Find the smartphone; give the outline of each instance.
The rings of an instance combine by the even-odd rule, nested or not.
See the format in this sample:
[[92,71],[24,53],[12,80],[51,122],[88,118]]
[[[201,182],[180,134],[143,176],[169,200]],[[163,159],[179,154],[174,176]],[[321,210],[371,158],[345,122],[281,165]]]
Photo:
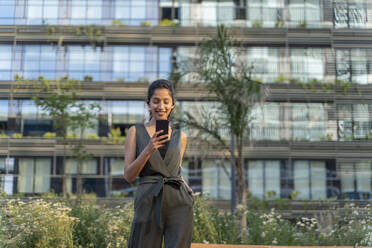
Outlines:
[[167,134],[168,134],[169,121],[166,119],[157,119],[156,122],[156,132],[161,131],[159,130],[163,130],[163,132],[158,135],[161,136]]

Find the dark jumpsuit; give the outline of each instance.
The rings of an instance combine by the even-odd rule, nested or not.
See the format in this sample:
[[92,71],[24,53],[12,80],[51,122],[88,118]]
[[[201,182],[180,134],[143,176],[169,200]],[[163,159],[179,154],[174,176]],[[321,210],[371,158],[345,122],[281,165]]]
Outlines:
[[[135,211],[128,244],[128,248],[160,248],[164,236],[164,248],[189,248],[191,245],[193,225],[193,197],[189,194],[185,185],[180,178],[181,174],[181,139],[180,130],[173,129],[167,150],[165,150],[164,158],[161,157],[161,149],[154,152],[146,163],[140,174],[139,185],[137,189],[134,204]],[[136,158],[140,154],[147,145],[150,139],[149,135],[143,124],[136,124]]]

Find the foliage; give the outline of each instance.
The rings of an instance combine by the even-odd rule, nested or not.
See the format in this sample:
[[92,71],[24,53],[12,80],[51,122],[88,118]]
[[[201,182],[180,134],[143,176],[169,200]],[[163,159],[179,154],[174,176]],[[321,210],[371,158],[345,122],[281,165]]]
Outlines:
[[233,244],[240,243],[239,237],[239,229],[238,220],[231,218],[227,212],[222,213],[221,214],[217,208],[207,203],[206,198],[199,196],[201,195],[196,194],[194,195],[195,200],[193,210],[194,208],[194,223],[193,238],[193,242],[204,243],[220,243]]
[[111,24],[113,26],[118,26],[123,27],[127,25],[120,20],[116,19],[112,21]]
[[[267,206],[260,209],[240,206],[234,216],[211,205],[210,199],[196,194],[193,208],[194,212],[194,219],[193,242],[227,244],[272,245],[346,246],[372,246],[371,232],[372,226],[371,205],[369,204],[364,207],[358,207],[351,203],[345,205],[343,209],[336,209],[332,211],[342,211],[330,218],[325,214],[308,217],[302,217],[293,222],[285,218],[275,208],[267,209],[269,203],[264,200],[255,206]],[[73,201],[69,201],[65,198],[60,199],[53,193],[42,194],[41,199],[23,202],[18,199],[8,199],[6,204],[0,208],[0,247],[90,247],[105,248],[114,247],[123,248],[127,246],[133,215],[133,203],[112,207],[98,205],[94,194],[86,195]],[[243,236],[239,224],[239,220],[244,211],[248,221],[248,236]]]
[[99,139],[100,137],[96,134],[90,134],[86,137],[89,139]]
[[104,41],[103,35],[104,31],[104,27],[95,25],[90,25],[88,26],[77,26],[75,30],[75,32],[77,36],[82,36],[88,38],[89,40],[90,45],[94,48],[96,48],[96,46]]
[[4,133],[0,133],[0,138],[9,138],[9,136]]
[[263,25],[261,21],[257,20],[258,21],[254,21],[252,24],[252,27],[255,28],[262,28]]
[[22,133],[13,133],[12,137],[15,138],[22,138],[23,137]]
[[159,25],[162,26],[176,26],[178,25],[175,21],[167,19],[164,19],[160,21]]
[[[66,146],[69,142],[70,147],[72,150],[74,159],[78,161],[77,189],[79,194],[81,193],[81,183],[80,171],[82,162],[88,159],[91,156],[87,152],[83,143],[84,135],[87,129],[96,126],[95,122],[98,118],[98,113],[101,109],[99,105],[95,103],[90,103],[79,101],[77,95],[81,90],[81,86],[80,81],[74,80],[67,77],[57,79],[54,83],[42,77],[40,77],[36,80],[29,81],[19,77],[17,77],[17,85],[16,90],[22,86],[28,88],[34,92],[34,96],[32,98],[38,107],[39,105],[45,114],[43,115],[48,115],[53,121],[53,125],[57,136],[62,137],[64,148],[64,153],[66,153]],[[68,138],[79,138],[77,142],[75,141],[68,142]],[[72,133],[68,133],[68,129],[72,131]],[[66,189],[64,188],[65,193]]]
[[89,75],[85,75],[84,77],[84,81],[91,82],[93,81],[93,77]]
[[56,133],[54,132],[47,132],[42,136],[45,138],[55,138],[56,137]]
[[2,241],[6,247],[38,247],[42,248],[57,247],[73,248],[73,237],[72,233],[73,227],[78,221],[79,219],[69,216],[71,209],[59,203],[49,203],[41,199],[28,202],[23,202],[19,200],[8,200],[6,207],[2,208],[1,231]]
[[150,21],[141,21],[140,24],[142,26],[151,26],[152,22]]
[[[251,113],[255,105],[259,102],[263,102],[266,92],[265,87],[261,81],[252,78],[252,66],[248,66],[245,60],[242,60],[237,49],[239,42],[233,38],[226,27],[222,25],[217,27],[216,35],[202,42],[198,51],[198,57],[194,62],[195,66],[195,70],[200,80],[208,91],[208,93],[214,96],[220,107],[216,113],[218,114],[217,118],[210,118],[210,116],[201,116],[197,118],[191,113],[185,113],[183,118],[178,120],[187,126],[198,130],[202,133],[206,134],[214,139],[206,142],[213,143],[219,146],[219,150],[224,150],[225,154],[229,154],[237,176],[237,199],[239,204],[246,205],[246,192],[245,171],[243,151],[243,142],[249,140],[250,132],[249,124],[252,120]],[[243,212],[241,219],[241,227],[244,231],[246,227],[246,219]],[[230,146],[232,144],[223,137],[223,133],[230,137],[234,146],[234,152]]]
[[106,144],[124,144],[125,140],[125,136],[122,136],[120,128],[115,128],[117,129],[112,129],[110,133],[108,134],[108,138],[104,137],[103,139]]

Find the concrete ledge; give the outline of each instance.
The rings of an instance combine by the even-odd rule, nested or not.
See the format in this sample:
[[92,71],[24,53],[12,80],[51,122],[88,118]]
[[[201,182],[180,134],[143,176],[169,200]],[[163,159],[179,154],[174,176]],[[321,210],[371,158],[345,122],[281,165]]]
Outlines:
[[348,248],[354,248],[351,246],[278,246],[258,245],[231,245],[211,244],[207,244],[193,243],[191,246],[191,248],[293,248],[297,247],[304,248],[325,248],[329,247]]

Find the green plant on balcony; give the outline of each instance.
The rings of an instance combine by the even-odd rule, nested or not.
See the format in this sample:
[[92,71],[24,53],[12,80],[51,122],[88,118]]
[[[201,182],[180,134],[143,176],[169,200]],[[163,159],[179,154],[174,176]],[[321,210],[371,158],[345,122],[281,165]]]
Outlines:
[[0,138],[9,138],[9,136],[2,132],[0,134]]
[[75,30],[75,34],[78,36],[84,36],[88,38],[89,40],[90,45],[94,48],[96,48],[97,44],[102,43],[104,39],[103,39],[102,35],[104,31],[104,27],[93,25],[89,25],[91,26],[77,26]]
[[325,141],[332,141],[333,139],[333,134],[332,133],[328,133],[324,136],[320,137],[320,140]]
[[253,28],[262,28],[263,26],[263,25],[262,21],[258,20],[257,20],[253,22],[252,25]]
[[115,128],[117,129],[112,129],[110,133],[109,132],[107,139],[105,136],[103,139],[106,144],[124,144],[125,138],[125,136],[122,136],[120,128]]
[[283,20],[277,20],[276,24],[275,22],[275,27],[277,28],[284,27],[284,23],[285,24]]
[[299,191],[294,191],[290,194],[290,198],[293,200],[296,200],[298,196],[300,193]]
[[275,79],[275,83],[283,83],[287,81],[288,81],[284,75],[282,74],[281,74]]
[[300,28],[306,28],[307,27],[307,23],[305,19],[304,21],[300,22],[297,27]]
[[56,133],[54,132],[47,132],[42,136],[45,138],[55,138],[56,137]]
[[121,78],[117,78],[116,81],[119,82],[125,82],[125,78],[123,77],[119,77]]
[[176,26],[178,25],[175,21],[167,19],[164,19],[160,21],[159,25],[162,26]]
[[89,139],[93,139],[97,140],[101,138],[96,134],[90,134],[86,137]]
[[140,24],[142,26],[151,26],[152,22],[150,21],[141,21]]
[[16,138],[21,138],[24,136],[20,133],[13,133],[12,137],[18,139]]
[[84,81],[91,82],[93,81],[93,77],[90,75],[85,75],[84,77]]
[[120,20],[116,19],[112,21],[111,24],[113,26],[118,26],[123,27],[127,25]]
[[80,135],[78,134],[72,133],[70,133],[66,135],[66,138],[69,139],[76,139],[80,138]]

